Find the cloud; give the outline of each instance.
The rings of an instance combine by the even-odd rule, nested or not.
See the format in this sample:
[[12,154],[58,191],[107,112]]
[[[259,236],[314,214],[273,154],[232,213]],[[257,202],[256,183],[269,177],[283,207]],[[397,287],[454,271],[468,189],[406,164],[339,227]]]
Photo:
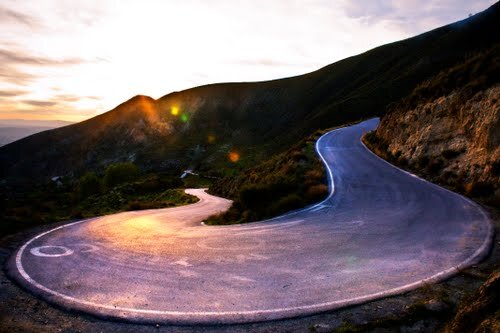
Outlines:
[[[33,98],[26,98],[22,99],[8,98],[10,95],[14,95],[16,89],[6,90],[6,94],[3,98],[0,91],[0,119],[4,118],[43,119],[57,119],[73,121],[80,121],[84,119],[98,114],[99,110],[91,106],[78,106],[78,102],[92,96],[84,96],[80,98],[79,96],[70,94],[57,94],[47,99]],[[21,93],[25,91],[18,90],[17,92]],[[30,92],[25,93],[30,94]]]
[[79,23],[89,27],[94,26],[105,20],[108,15],[112,15],[113,10],[110,2],[102,1],[98,1],[99,5],[100,6],[96,6],[92,1],[82,1],[76,5],[68,5],[63,7],[58,10],[56,14],[58,18],[70,24],[71,25],[75,25],[75,23]]
[[54,97],[53,100],[57,100],[67,102],[76,102],[82,99],[80,96],[69,94],[59,94]]
[[36,28],[40,26],[39,22],[36,18],[2,6],[0,6],[0,22],[7,23],[11,22],[12,23],[20,23],[24,25],[28,26],[32,28]]
[[[37,0],[0,0],[0,88],[26,90],[34,93],[19,97],[3,96],[0,112],[28,112],[35,117],[46,117],[51,112],[74,117],[88,111],[88,116],[107,110],[138,93],[162,97],[166,92],[214,82],[265,80],[290,76],[311,71],[333,62],[379,45],[411,36],[467,16],[491,5],[494,0],[400,0],[363,0],[243,1],[215,0],[210,2],[199,0],[172,1],[150,0],[147,5],[134,1],[121,1],[119,6],[112,0],[41,1]],[[21,99],[38,102],[43,106],[21,103]],[[58,103],[50,107],[45,103]]]
[[263,58],[261,59],[252,59],[237,61],[236,63],[240,65],[261,66],[275,66],[273,67],[280,66],[303,66],[303,64],[296,64],[287,62],[279,61],[267,58]]
[[68,57],[59,59],[38,55],[22,49],[18,46],[12,43],[3,43],[9,46],[9,49],[4,48],[0,49],[0,82],[6,82],[11,84],[24,86],[29,85],[36,79],[41,77],[40,73],[28,69],[27,67],[36,67],[40,68],[47,67],[66,67],[99,62],[99,60],[88,60],[76,57]]
[[25,72],[26,71],[21,71],[6,64],[0,62],[0,81],[16,85],[25,86],[31,83],[38,76],[33,74]]
[[468,12],[464,12],[464,8],[469,8],[470,11],[475,12],[483,10],[489,6],[495,1],[489,0],[478,0],[472,3],[468,0],[432,0],[428,1],[412,0],[390,1],[392,0],[373,0],[369,1],[357,0],[346,0],[342,3],[342,7],[346,15],[351,18],[358,19],[366,25],[385,24],[398,30],[410,35],[420,33],[436,27],[456,21],[467,17]]
[[3,90],[5,91],[0,91],[0,97],[14,97],[24,95],[28,93],[28,91],[20,90]]
[[55,59],[47,57],[39,56],[33,54],[25,51],[13,51],[4,49],[0,49],[0,62],[4,64],[23,65],[29,65],[52,66],[64,66],[81,64],[88,62],[80,58],[71,58]]
[[91,116],[97,115],[99,113],[94,109],[85,108],[81,109],[68,109],[68,107],[63,104],[50,107],[39,107],[35,106],[31,107],[22,107],[22,104],[15,104],[1,103],[0,101],[0,118],[11,118],[34,119],[49,119],[53,120],[56,119],[74,121],[80,121]]
[[93,100],[101,100],[102,98],[98,96],[84,96],[84,98],[85,98]]
[[71,103],[78,102],[84,99],[97,100],[101,100],[101,97],[95,96],[83,96],[72,94],[57,94],[50,99],[50,101],[61,103],[61,102],[66,103]]
[[376,18],[385,17],[389,16],[395,12],[395,8],[391,0],[379,0],[363,1],[355,0],[346,2],[344,6],[344,10],[348,17],[355,18]]
[[58,103],[54,101],[47,101],[29,100],[22,100],[23,103],[34,106],[39,107],[52,107],[57,105]]

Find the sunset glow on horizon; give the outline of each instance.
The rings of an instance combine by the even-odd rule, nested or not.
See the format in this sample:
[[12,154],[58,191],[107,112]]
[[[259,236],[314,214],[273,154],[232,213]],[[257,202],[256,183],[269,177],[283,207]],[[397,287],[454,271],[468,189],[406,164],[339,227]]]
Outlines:
[[[384,0],[367,3],[360,1],[259,1],[237,2],[221,0],[207,2],[199,0],[175,1],[77,1],[33,0],[23,1],[1,0],[0,8],[0,119],[53,119],[79,121],[98,115],[139,94],[158,98],[171,92],[216,82],[252,81],[267,80],[303,74],[380,45],[412,36],[466,17],[485,9],[495,2],[490,0],[471,1],[431,1],[424,3],[413,0],[393,2]],[[173,106],[171,113],[186,122],[190,115]]]

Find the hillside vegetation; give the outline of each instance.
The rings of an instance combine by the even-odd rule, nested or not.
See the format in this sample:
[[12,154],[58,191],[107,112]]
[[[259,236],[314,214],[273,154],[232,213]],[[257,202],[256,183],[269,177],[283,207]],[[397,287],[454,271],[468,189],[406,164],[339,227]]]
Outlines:
[[161,174],[144,174],[134,165],[130,163],[111,164],[103,173],[99,174],[91,172],[87,173],[74,182],[69,182],[64,179],[58,179],[45,184],[35,185],[30,188],[11,189],[7,187],[7,191],[0,191],[0,209],[2,216],[2,220],[0,224],[0,234],[5,235],[38,225],[104,215],[123,211],[171,207],[197,202],[197,198],[186,194],[180,187],[184,186],[177,175]]
[[[311,73],[285,79],[261,82],[212,84],[169,94],[156,100],[146,96],[136,96],[110,111],[80,123],[36,134],[0,148],[0,209],[2,213],[2,231],[11,231],[37,224],[109,213],[123,210],[160,207],[187,202],[175,189],[187,185],[211,185],[211,192],[234,199],[235,203],[227,213],[210,219],[209,223],[224,224],[264,219],[321,200],[327,193],[324,170],[314,151],[313,143],[322,130],[370,117],[383,115],[389,105],[389,115],[382,120],[381,129],[371,136],[373,147],[411,165],[437,172],[435,176],[456,185],[465,184],[463,191],[495,198],[498,182],[497,152],[490,149],[498,146],[496,108],[487,117],[488,121],[481,121],[475,110],[498,104],[496,81],[498,77],[498,47],[500,34],[496,33],[500,15],[500,2],[485,11],[469,18],[408,39],[378,47],[365,53],[342,60]],[[141,177],[118,184],[107,178],[105,170],[118,163],[131,163],[141,170]],[[421,154],[422,138],[441,140],[450,133],[458,133],[456,142],[429,155]],[[433,119],[434,109],[440,109],[446,119],[461,119],[457,128],[453,121],[439,122]],[[391,131],[401,125],[416,132],[400,132],[410,136],[391,137]],[[205,177],[188,177],[181,185],[178,178],[188,168]],[[150,182],[149,178],[169,180],[157,182],[152,188],[135,183]],[[55,177],[63,181],[60,187],[50,180]],[[405,150],[414,148],[410,155]],[[456,161],[449,165],[443,162]]]
[[316,133],[301,141],[285,152],[277,155],[266,161],[254,167],[248,169],[235,176],[228,176],[213,183],[210,188],[210,192],[217,195],[233,199],[233,204],[227,212],[209,218],[205,223],[210,224],[230,224],[247,222],[259,220],[274,216],[319,201],[327,195],[326,174],[323,166],[315,150],[315,141],[324,133],[318,130]]
[[482,199],[486,202],[496,206],[500,205],[500,44],[496,45],[489,49],[470,57],[466,61],[441,72],[431,79],[422,83],[407,97],[398,103],[391,105],[387,114],[382,117],[379,128],[374,132],[366,136],[365,140],[374,151],[402,167],[422,175],[432,181],[437,182],[469,196]]
[[[390,106],[387,114],[383,116],[377,130],[366,135],[363,140],[378,155],[431,181],[436,182],[496,208],[500,206],[500,46],[496,44],[489,49],[469,57],[463,62],[447,69],[416,87],[409,96]],[[477,292],[471,295],[461,303],[452,319],[445,324],[444,332],[496,332],[500,326],[499,313],[499,290],[500,273],[495,262],[490,277]]]
[[[35,182],[42,183],[54,176],[62,176],[74,180],[89,171],[99,171],[113,163],[129,161],[134,163],[147,172],[180,172],[184,169],[189,168],[219,177],[238,173],[287,149],[318,129],[332,127],[363,118],[381,115],[388,104],[408,95],[418,83],[459,62],[469,55],[488,48],[499,41],[498,26],[500,19],[500,5],[496,4],[487,10],[462,21],[445,26],[415,37],[378,47],[362,54],[345,59],[308,74],[274,81],[243,83],[225,83],[203,86],[169,94],[157,100],[144,96],[137,96],[106,113],[80,123],[33,135],[0,148],[0,174],[2,185],[6,182],[31,185]],[[236,151],[240,159],[232,162],[227,156]]]

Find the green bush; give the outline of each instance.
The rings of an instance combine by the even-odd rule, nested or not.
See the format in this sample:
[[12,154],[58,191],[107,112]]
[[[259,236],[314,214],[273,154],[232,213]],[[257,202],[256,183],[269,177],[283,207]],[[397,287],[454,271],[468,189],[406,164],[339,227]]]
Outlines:
[[137,210],[154,209],[159,208],[159,204],[156,202],[147,202],[136,200],[132,200],[134,201],[129,202],[127,206],[126,210]]
[[152,193],[158,193],[170,189],[175,188],[182,187],[183,183],[178,177],[173,178],[165,177],[161,177],[155,174],[150,174],[138,180],[120,186],[120,191],[127,195],[145,194]]
[[113,164],[107,167],[104,178],[104,183],[108,189],[120,184],[136,180],[139,176],[140,172],[139,168],[135,164],[128,162]]
[[279,179],[274,183],[270,183],[245,185],[240,191],[239,196],[240,201],[245,208],[250,209],[263,209],[261,208],[267,206],[277,198],[287,194],[286,193],[290,190],[293,185],[287,183]]
[[79,193],[81,198],[86,198],[92,195],[100,194],[102,190],[102,183],[99,177],[95,173],[91,172],[88,172],[80,178],[78,182],[78,187]]
[[323,132],[317,132],[300,141],[285,152],[273,156],[269,160],[245,170],[234,176],[228,176],[215,181],[210,188],[211,193],[233,199],[233,204],[227,212],[213,216],[207,219],[206,224],[228,224],[241,223],[261,220],[287,212],[321,200],[328,195],[327,178],[323,166],[315,151],[315,141]]
[[327,196],[328,192],[328,186],[324,184],[317,184],[311,186],[307,189],[306,196],[307,197],[309,202],[319,201],[323,198]]
[[276,215],[287,212],[288,211],[296,209],[304,205],[304,201],[297,194],[293,193],[281,198],[269,208],[269,215]]

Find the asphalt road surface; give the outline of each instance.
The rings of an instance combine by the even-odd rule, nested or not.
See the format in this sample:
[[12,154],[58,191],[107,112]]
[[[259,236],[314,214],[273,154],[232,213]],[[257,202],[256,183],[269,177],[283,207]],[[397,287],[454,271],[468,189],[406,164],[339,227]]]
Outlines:
[[68,224],[38,235],[23,245],[9,263],[9,273],[29,290],[44,299],[68,309],[78,310],[104,317],[140,322],[190,324],[233,323],[279,319],[329,310],[403,292],[427,283],[444,279],[481,259],[491,246],[492,228],[488,218],[479,206],[465,198],[397,169],[374,155],[359,140],[363,133],[376,127],[379,120],[374,119],[327,133],[317,142],[317,150],[327,166],[332,193],[324,202],[268,221],[235,226],[205,226],[200,223],[205,217],[228,208],[230,201],[208,195],[201,190],[187,190],[201,198],[200,202],[177,208],[128,212]]

